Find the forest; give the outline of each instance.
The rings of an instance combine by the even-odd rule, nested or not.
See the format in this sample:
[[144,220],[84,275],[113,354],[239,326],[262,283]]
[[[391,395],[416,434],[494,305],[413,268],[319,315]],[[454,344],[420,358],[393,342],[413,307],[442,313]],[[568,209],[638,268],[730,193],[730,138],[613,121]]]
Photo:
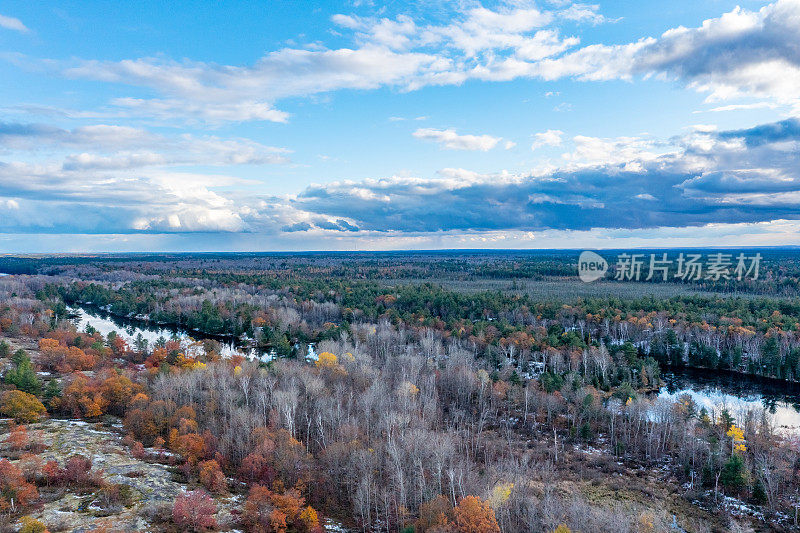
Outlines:
[[[792,250],[760,250],[764,257],[760,279],[656,283],[603,281],[584,285],[576,277],[577,252],[458,252],[346,254],[206,254],[0,257],[0,312],[1,414],[6,418],[0,445],[0,518],[9,531],[68,531],[65,502],[72,494],[84,498],[75,511],[89,528],[115,530],[105,519],[129,514],[138,526],[157,531],[380,531],[393,532],[740,531],[796,529],[800,492],[798,434],[780,427],[766,409],[735,410],[725,405],[700,406],[690,394],[671,400],[657,396],[663,371],[682,367],[771,378],[791,386],[800,379],[800,264]],[[162,472],[179,490],[173,498],[150,506],[132,484],[136,476],[113,476],[90,455],[54,456],[49,426],[61,420],[116,439],[125,455]],[[80,308],[100,309],[114,317],[192,331],[195,339],[175,337],[149,341],[77,326],[73,313]],[[251,351],[224,355],[221,342],[227,338]],[[275,358],[247,356],[270,351]]]

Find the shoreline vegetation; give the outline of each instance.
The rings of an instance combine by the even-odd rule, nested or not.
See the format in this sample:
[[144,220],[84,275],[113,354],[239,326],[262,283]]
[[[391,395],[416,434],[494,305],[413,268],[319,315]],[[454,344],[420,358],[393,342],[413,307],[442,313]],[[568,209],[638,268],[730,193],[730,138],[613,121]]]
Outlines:
[[[166,329],[185,331],[189,334],[216,340],[232,341],[236,343],[237,348],[248,348],[266,351],[273,347],[269,345],[259,345],[252,341],[248,341],[229,335],[214,334],[197,330],[189,331],[185,329],[185,325],[172,322],[156,322],[144,317],[135,317],[116,314],[107,309],[103,309],[91,303],[79,302],[72,302],[71,305],[98,311],[106,314],[114,319],[146,327],[152,327],[156,326]],[[752,373],[742,369],[717,368],[701,366],[692,366],[686,362],[678,365],[672,364],[668,361],[658,361],[662,370],[677,370],[698,372],[707,371],[722,375],[741,376],[756,382],[771,383],[800,390],[800,380],[793,380],[760,374]],[[642,392],[657,392],[659,388],[651,388]],[[76,318],[74,315],[68,318]],[[312,339],[312,343],[317,342]]]
[[[745,361],[745,337],[739,337],[724,355],[720,350],[701,343],[699,334],[691,341],[684,340],[682,349],[674,329],[664,328],[653,334],[653,323],[647,323],[649,330],[644,331],[646,337],[634,342],[640,356],[646,357],[652,354],[663,368],[685,368],[737,374],[756,379],[760,378],[800,386],[800,349],[796,347],[782,356],[775,352],[780,349],[773,337],[769,337],[762,355],[768,359],[768,364],[759,366]],[[213,331],[208,331],[192,325],[208,323],[208,318],[187,316],[168,319],[153,319],[149,315],[135,314],[133,310],[126,313],[114,311],[114,301],[106,301],[103,305],[90,301],[81,301],[68,291],[62,291],[62,296],[67,304],[95,309],[120,320],[144,326],[159,326],[185,331],[189,334],[224,341],[233,341],[237,346],[265,351],[277,347],[272,343],[273,338],[252,327],[245,329],[238,335],[221,332],[227,325],[216,319]],[[294,338],[299,344],[315,343],[330,337],[330,332],[326,331],[320,334],[302,335]],[[295,354],[290,342],[279,342],[284,357]],[[734,335],[753,336],[755,329],[734,330]],[[607,337],[599,339],[609,347],[613,344],[619,344],[619,340]],[[699,296],[708,299],[700,305],[713,308],[715,297]],[[582,335],[585,345],[592,342],[592,334]],[[800,323],[793,322],[790,330],[797,333]],[[770,371],[791,374],[787,376],[764,374]],[[791,313],[800,313],[800,306],[792,305]],[[446,288],[433,286],[429,283],[427,287],[447,292]],[[495,293],[486,292],[481,296],[491,298]],[[403,290],[415,290],[412,286],[401,286]],[[725,298],[742,298],[738,295],[729,295]],[[661,343],[654,351],[653,343]],[[701,327],[708,329],[708,324],[704,322]],[[783,359],[783,363],[776,363],[775,359]],[[650,319],[653,314],[651,310],[646,318]],[[733,324],[742,322],[733,318]],[[489,317],[487,322],[493,322],[494,318]],[[588,332],[591,324],[585,324]],[[761,343],[755,343],[757,351]],[[654,302],[647,302],[648,306],[652,306]],[[600,327],[595,326],[595,331],[599,331]],[[527,302],[519,302],[523,307]],[[739,367],[731,366],[737,362]]]
[[[798,436],[778,429],[764,408],[732,412],[723,405],[705,408],[686,395],[669,400],[651,394],[661,386],[661,369],[677,362],[752,370],[797,381],[800,305],[785,294],[796,278],[794,255],[770,256],[765,265],[772,280],[784,279],[781,298],[676,295],[665,298],[600,297],[567,302],[522,294],[517,276],[560,276],[571,266],[566,256],[474,255],[368,255],[354,259],[320,256],[212,256],[88,258],[31,259],[32,274],[0,277],[0,363],[3,369],[2,415],[14,420],[0,437],[5,477],[25,490],[0,501],[0,516],[10,528],[35,519],[47,526],[46,499],[91,497],[69,514],[85,527],[131,508],[125,476],[110,478],[82,454],[45,460],[55,445],[38,433],[42,419],[86,421],[82,435],[104,420],[120,431],[124,452],[145,461],[164,461],[180,492],[152,512],[132,511],[141,524],[160,530],[324,531],[331,516],[353,530],[418,532],[523,531],[667,531],[675,525],[686,531],[744,531],[751,527],[791,530],[800,493]],[[206,339],[200,352],[178,339],[128,341],[119,335],[76,329],[67,306],[84,301],[124,317],[180,324],[183,329],[243,337],[291,356],[294,346],[314,342],[318,360],[287,357],[264,363],[238,356],[222,357],[219,340]],[[505,279],[509,290],[461,291],[442,288],[437,279]],[[424,284],[386,286],[392,276],[428,278]]]

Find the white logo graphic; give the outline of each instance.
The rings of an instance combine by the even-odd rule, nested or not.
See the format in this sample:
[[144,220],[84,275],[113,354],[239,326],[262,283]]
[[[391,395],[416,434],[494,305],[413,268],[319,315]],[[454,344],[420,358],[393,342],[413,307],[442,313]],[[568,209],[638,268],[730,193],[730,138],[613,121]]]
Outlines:
[[578,273],[579,277],[582,281],[587,283],[595,281],[603,277],[608,269],[608,264],[606,260],[595,252],[589,251],[584,251],[579,255],[578,266]]

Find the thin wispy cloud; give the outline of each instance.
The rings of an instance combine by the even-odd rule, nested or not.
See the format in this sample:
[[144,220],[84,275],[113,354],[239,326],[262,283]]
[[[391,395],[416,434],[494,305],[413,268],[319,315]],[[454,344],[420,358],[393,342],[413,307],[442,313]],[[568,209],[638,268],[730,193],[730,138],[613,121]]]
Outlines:
[[0,28],[26,33],[30,30],[17,18],[0,14]]
[[[331,49],[320,46],[305,48],[283,48],[268,53],[252,65],[220,65],[188,60],[178,61],[146,57],[120,61],[78,60],[61,66],[62,75],[152,88],[165,96],[157,99],[119,98],[112,103],[154,116],[236,121],[259,120],[285,122],[289,114],[274,108],[275,102],[288,97],[306,96],[345,89],[375,89],[388,86],[411,92],[428,86],[459,85],[471,79],[500,82],[523,78],[554,80],[569,78],[588,82],[658,75],[682,83],[716,101],[747,95],[794,106],[800,101],[800,60],[793,45],[800,30],[800,3],[795,0],[780,0],[755,12],[739,8],[692,28],[681,27],[668,30],[658,37],[645,36],[629,44],[580,46],[579,37],[561,35],[558,27],[548,27],[559,19],[558,15],[533,8],[469,9],[459,14],[449,25],[423,25],[404,15],[394,19],[361,17],[343,14],[334,16],[332,22],[352,34],[355,47]],[[593,7],[574,5],[567,9],[574,19],[602,23]]]

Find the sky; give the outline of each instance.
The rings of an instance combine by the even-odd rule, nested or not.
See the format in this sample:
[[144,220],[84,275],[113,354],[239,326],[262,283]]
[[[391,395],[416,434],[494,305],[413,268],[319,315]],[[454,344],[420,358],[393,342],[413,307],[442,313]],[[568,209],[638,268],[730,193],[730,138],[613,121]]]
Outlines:
[[800,0],[575,3],[569,0],[318,2],[312,10],[303,2],[102,2],[89,0],[49,2],[0,1],[0,253],[55,252],[361,250],[487,248],[593,248],[800,245]]

